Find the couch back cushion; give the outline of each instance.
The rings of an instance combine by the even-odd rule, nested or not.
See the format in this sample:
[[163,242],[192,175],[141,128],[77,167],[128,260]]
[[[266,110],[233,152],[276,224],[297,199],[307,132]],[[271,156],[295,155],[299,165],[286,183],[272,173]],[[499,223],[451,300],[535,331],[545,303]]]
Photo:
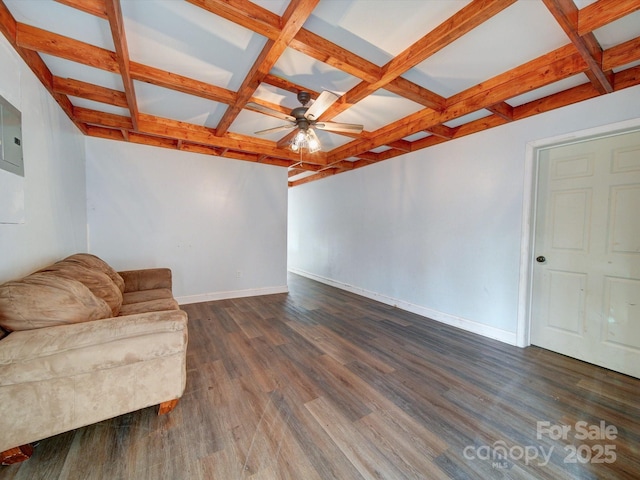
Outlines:
[[112,313],[111,309],[105,301],[97,297],[84,285],[79,281],[59,276],[52,272],[39,272],[28,276],[21,280],[10,282],[0,285],[0,325],[9,331],[26,330],[52,326],[96,320],[111,317]]
[[39,271],[42,272],[51,272],[61,277],[79,281],[88,288],[96,297],[101,298],[108,304],[112,312],[112,316],[117,317],[123,302],[123,294],[120,290],[108,275],[97,269],[93,269],[77,262],[66,260],[62,260]]
[[64,261],[77,263],[93,269],[98,270],[104,273],[110,277],[120,290],[123,293],[125,289],[125,284],[123,278],[107,263],[105,261],[94,255],[86,253],[78,253],[65,258]]

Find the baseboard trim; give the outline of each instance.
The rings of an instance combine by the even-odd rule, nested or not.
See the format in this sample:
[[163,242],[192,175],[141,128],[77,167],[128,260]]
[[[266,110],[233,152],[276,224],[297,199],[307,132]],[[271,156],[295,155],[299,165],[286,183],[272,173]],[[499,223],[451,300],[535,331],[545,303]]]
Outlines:
[[288,285],[283,286],[267,287],[252,289],[238,290],[232,291],[216,292],[204,294],[176,297],[176,299],[180,305],[228,299],[275,294],[284,293],[288,293]]
[[435,310],[354,286],[298,269],[294,268],[288,268],[289,272],[362,296],[436,321],[454,327],[489,338],[497,340],[510,345],[517,345],[517,337],[515,332],[511,332],[463,318]]

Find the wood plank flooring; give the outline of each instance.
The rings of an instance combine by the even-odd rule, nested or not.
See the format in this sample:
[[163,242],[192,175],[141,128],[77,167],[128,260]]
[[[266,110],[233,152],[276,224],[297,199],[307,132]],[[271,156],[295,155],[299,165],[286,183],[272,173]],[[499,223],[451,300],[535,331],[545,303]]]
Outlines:
[[[292,274],[289,279],[290,293],[183,306],[189,315],[188,379],[186,392],[174,412],[159,418],[152,407],[41,441],[29,462],[0,468],[0,479],[221,479],[282,479],[303,480],[326,479],[640,479],[640,381],[534,347],[523,349],[504,345]],[[604,422],[617,428],[616,438],[605,438],[593,429]],[[582,423],[597,438],[581,439]],[[563,424],[572,427],[564,437],[553,435]],[[548,422],[547,429],[538,435],[537,422]]]

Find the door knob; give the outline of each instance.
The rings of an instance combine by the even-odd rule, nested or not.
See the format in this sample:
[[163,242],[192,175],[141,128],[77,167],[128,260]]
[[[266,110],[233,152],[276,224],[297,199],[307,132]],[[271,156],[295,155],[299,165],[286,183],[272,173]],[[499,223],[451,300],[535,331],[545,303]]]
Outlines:
[[546,260],[547,259],[543,256],[538,256],[536,259],[537,262],[540,263],[544,263]]

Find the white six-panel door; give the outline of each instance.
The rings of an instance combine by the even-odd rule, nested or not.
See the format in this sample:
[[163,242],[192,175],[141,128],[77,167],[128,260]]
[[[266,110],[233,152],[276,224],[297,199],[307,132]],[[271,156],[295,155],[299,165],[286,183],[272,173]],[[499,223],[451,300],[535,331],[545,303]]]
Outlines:
[[531,325],[531,344],[640,378],[640,131],[539,150],[538,185],[537,193]]

